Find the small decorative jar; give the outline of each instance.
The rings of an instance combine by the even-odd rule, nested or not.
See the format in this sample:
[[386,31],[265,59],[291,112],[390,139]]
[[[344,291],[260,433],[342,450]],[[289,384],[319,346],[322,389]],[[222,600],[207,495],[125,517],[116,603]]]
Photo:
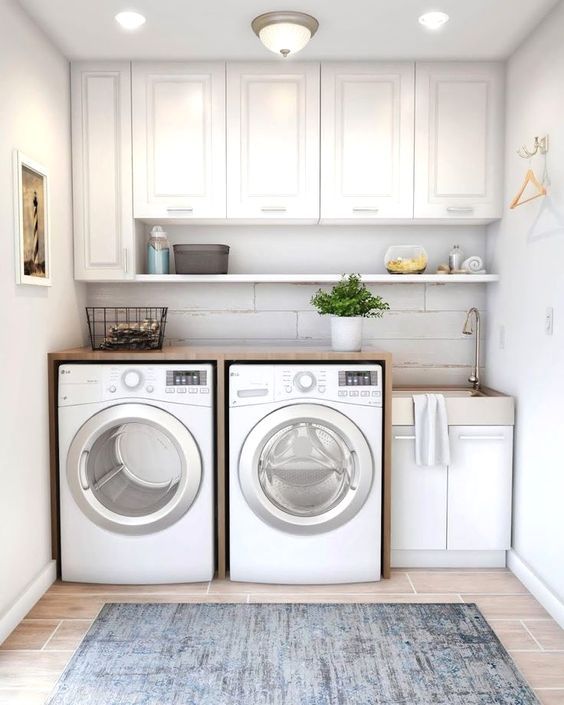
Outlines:
[[392,274],[420,274],[424,272],[428,263],[428,257],[426,251],[422,246],[413,245],[389,246],[385,256],[385,265],[388,272]]

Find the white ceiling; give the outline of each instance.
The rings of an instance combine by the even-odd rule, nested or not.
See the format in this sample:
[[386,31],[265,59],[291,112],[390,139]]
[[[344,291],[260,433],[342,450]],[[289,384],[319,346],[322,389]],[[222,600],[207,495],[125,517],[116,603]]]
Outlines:
[[[250,22],[258,14],[271,10],[300,10],[314,15],[320,22],[319,32],[298,56],[302,60],[336,59],[496,59],[508,57],[520,42],[555,4],[557,0],[297,0],[106,0],[20,0],[21,4],[69,58],[96,59],[277,59],[266,50],[252,32]],[[114,14],[125,9],[135,9],[146,16],[147,23],[135,33],[124,32],[114,21]],[[417,21],[419,14],[437,8],[448,13],[452,19],[442,30],[433,33],[421,27]]]

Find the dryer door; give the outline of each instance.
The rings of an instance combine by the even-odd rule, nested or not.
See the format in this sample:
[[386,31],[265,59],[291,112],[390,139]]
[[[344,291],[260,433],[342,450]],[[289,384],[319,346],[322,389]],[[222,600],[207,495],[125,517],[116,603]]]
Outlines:
[[202,478],[202,461],[196,442],[185,426],[176,418],[164,410],[149,405],[132,403],[117,405],[103,410],[91,417],[78,431],[71,444],[67,459],[67,478],[72,495],[83,512],[96,524],[112,531],[131,534],[151,533],[171,525],[184,515],[196,498]]
[[299,404],[286,407],[273,412],[259,422],[245,439],[239,461],[239,481],[245,499],[256,514],[272,526],[295,533],[310,534],[325,532],[344,524],[357,514],[368,497],[373,482],[374,464],[368,443],[359,428],[347,417],[336,410],[318,404]]

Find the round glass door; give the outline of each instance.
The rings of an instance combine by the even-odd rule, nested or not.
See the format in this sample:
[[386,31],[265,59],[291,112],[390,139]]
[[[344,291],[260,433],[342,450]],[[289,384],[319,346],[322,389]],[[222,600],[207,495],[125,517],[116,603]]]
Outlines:
[[341,435],[326,425],[309,421],[302,421],[284,427],[269,438],[262,450],[259,460],[259,481],[264,494],[275,506],[293,516],[314,517],[325,513],[340,503],[350,490],[355,458]]
[[345,523],[358,512],[366,500],[372,485],[374,470],[372,455],[364,435],[350,419],[334,409],[316,404],[297,404],[274,411],[259,422],[245,439],[239,461],[239,482],[246,501],[256,514],[271,525],[295,533],[317,533],[327,531]]
[[193,437],[180,421],[166,412],[151,406],[136,404],[122,404],[102,411],[87,421],[75,436],[68,455],[67,474],[71,491],[75,499],[86,515],[101,526],[125,533],[145,533],[169,526],[186,512],[196,497],[200,485],[202,469],[200,455]]

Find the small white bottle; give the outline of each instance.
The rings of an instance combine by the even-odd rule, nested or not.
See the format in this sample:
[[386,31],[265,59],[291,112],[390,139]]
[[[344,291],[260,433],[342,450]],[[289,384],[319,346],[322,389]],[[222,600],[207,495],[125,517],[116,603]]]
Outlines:
[[462,264],[464,260],[464,254],[458,245],[454,245],[449,254],[448,263],[449,261],[449,268],[451,272],[460,270],[462,268]]

